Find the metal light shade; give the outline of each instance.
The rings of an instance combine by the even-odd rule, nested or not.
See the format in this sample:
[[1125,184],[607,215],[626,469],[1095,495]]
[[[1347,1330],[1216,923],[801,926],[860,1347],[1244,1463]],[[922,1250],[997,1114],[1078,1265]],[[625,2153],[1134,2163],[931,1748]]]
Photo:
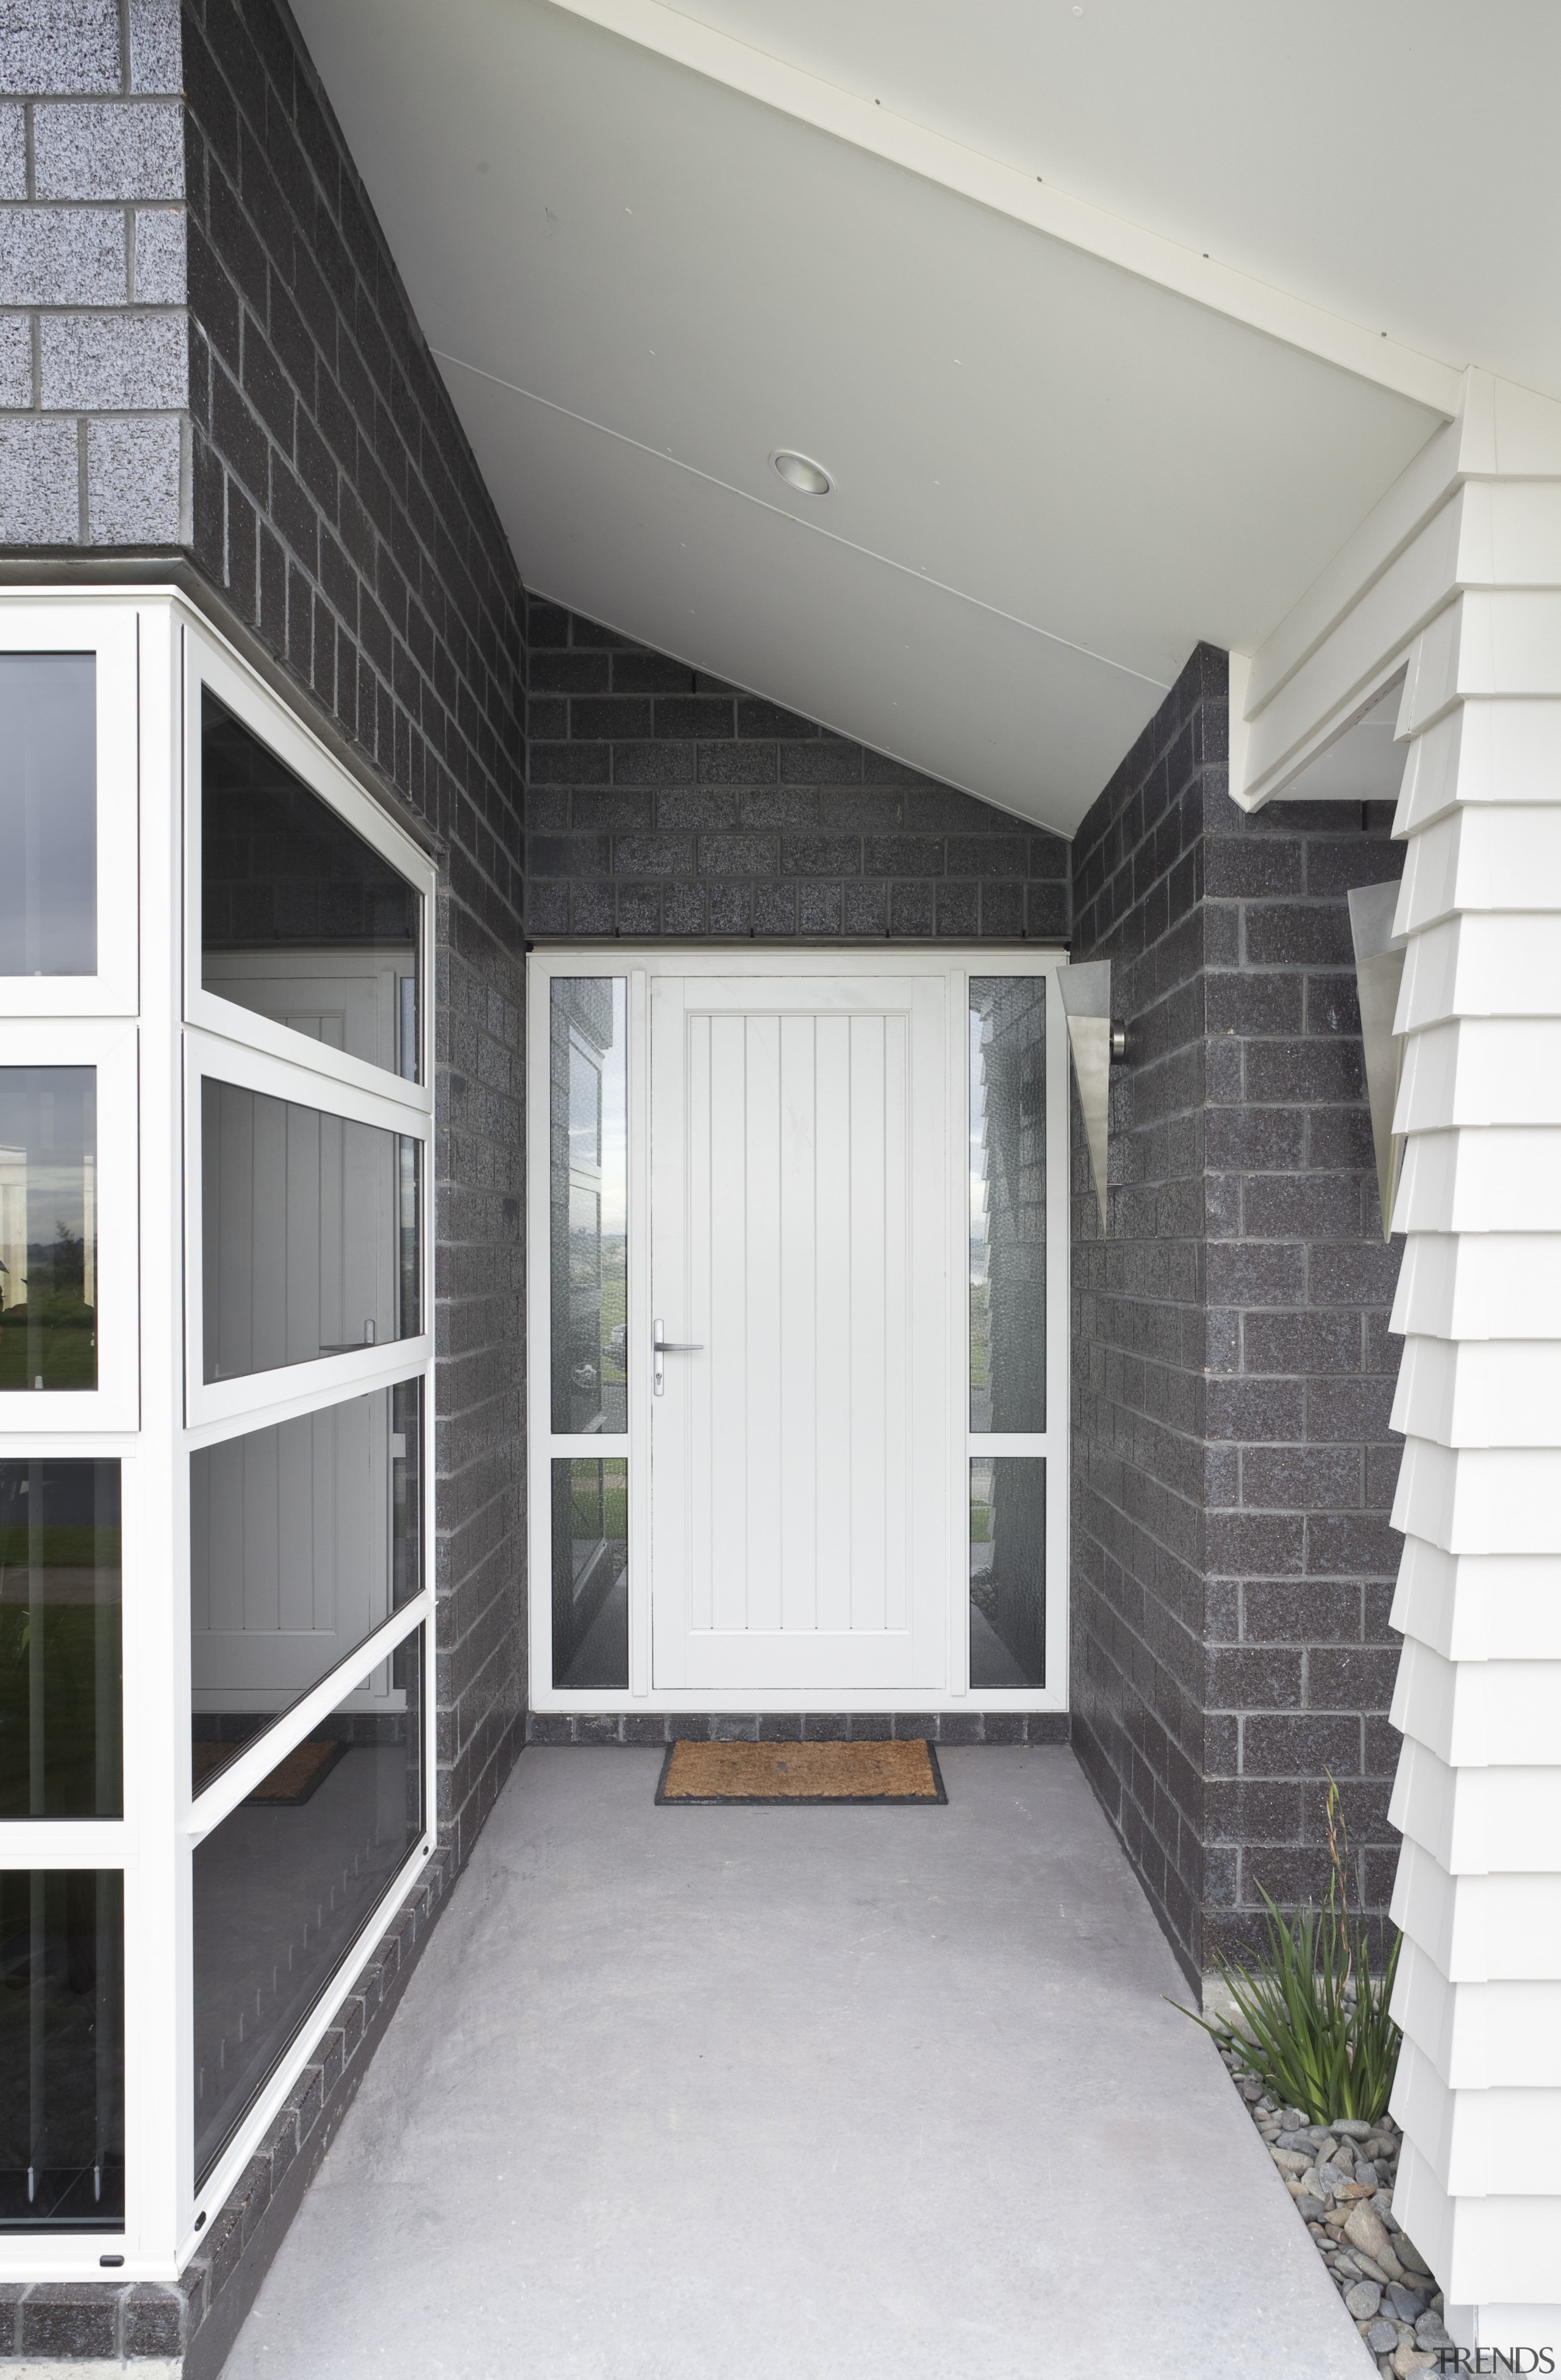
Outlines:
[[1110,961],[1059,966],[1055,978],[1067,1026],[1075,1072],[1098,1200],[1103,1234],[1106,1229],[1109,1084],[1112,1047]]
[[1348,903],[1356,964],[1365,1071],[1384,1241],[1391,1236],[1393,1208],[1403,1147],[1402,1136],[1394,1134],[1393,1123],[1402,1067],[1403,1044],[1394,1028],[1407,947],[1405,939],[1393,934],[1399,885],[1396,880],[1349,891]]

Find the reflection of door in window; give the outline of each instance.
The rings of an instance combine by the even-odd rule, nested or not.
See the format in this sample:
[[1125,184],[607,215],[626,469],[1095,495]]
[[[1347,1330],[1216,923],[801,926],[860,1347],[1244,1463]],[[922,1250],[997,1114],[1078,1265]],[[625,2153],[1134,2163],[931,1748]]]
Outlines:
[[27,1166],[25,1150],[14,1148],[0,1148],[0,1308],[23,1302],[26,1269]]
[[202,1084],[204,1378],[227,1379],[416,1334],[419,1330],[416,1143],[388,1131],[208,1078]]
[[96,1130],[96,1069],[67,1067],[0,1067],[0,1390],[91,1390],[97,1383],[95,1156]]
[[191,1551],[192,1658],[196,1709],[278,1710],[319,1679],[389,1614],[391,1565],[388,1389],[202,1450],[192,1469]]
[[603,1403],[601,1374],[603,1337],[603,1259],[601,1204],[601,1070],[599,1054],[587,1046],[578,1027],[571,1034],[569,1065],[569,1293],[571,1385],[577,1428],[590,1427]]
[[201,698],[201,989],[408,1080],[419,1080],[417,980],[422,903],[402,873],[206,691]]
[[627,1428],[627,1119],[625,985],[621,979],[580,978],[554,986],[552,1082],[553,1158],[554,1427],[576,1433],[621,1433]]
[[417,1074],[415,954],[408,946],[291,949],[271,951],[206,951],[203,959],[204,988],[318,1042],[412,1080]]
[[[421,1384],[415,1378],[201,1449],[190,1459],[192,1708],[197,1791],[238,1743],[318,1683],[421,1587]],[[400,1708],[403,1684],[394,1655],[365,1677],[353,1707]]]

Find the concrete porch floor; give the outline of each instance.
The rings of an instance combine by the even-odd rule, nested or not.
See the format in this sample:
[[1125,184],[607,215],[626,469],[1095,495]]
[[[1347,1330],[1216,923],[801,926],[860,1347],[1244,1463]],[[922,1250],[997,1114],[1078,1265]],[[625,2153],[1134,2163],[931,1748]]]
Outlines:
[[1031,2380],[1045,2370],[1146,2380],[1278,2372],[1360,2380],[1372,2364],[1208,2039],[1163,2000],[1187,1988],[1069,1750],[1039,1747],[945,1750],[947,1808],[656,1809],[657,1751],[530,1748],[517,1767],[225,2369],[228,2380],[346,2380],[402,2373],[433,2380],[895,2380],[929,2366],[957,2380]]

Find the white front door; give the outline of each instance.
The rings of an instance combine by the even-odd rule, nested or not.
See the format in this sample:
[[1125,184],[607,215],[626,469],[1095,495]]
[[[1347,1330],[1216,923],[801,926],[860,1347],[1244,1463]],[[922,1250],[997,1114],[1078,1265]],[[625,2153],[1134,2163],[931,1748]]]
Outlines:
[[654,1688],[850,1690],[939,1687],[946,1672],[949,1526],[949,1022],[945,981],[885,974],[880,977],[657,976],[651,1002],[651,1306],[671,1350],[656,1350],[651,1414],[651,1586]]
[[1066,1709],[1067,1045],[1052,993],[1058,954],[1036,951],[685,949],[667,944],[535,951],[529,959],[530,1703],[540,1711],[613,1714]]

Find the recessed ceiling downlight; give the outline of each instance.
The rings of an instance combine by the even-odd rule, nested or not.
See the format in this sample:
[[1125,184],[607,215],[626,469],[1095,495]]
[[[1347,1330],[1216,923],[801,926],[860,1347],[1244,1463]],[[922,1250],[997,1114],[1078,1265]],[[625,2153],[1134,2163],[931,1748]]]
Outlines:
[[781,449],[771,456],[773,467],[787,484],[796,492],[810,496],[821,496],[831,492],[834,483],[830,473],[816,461],[794,451]]

